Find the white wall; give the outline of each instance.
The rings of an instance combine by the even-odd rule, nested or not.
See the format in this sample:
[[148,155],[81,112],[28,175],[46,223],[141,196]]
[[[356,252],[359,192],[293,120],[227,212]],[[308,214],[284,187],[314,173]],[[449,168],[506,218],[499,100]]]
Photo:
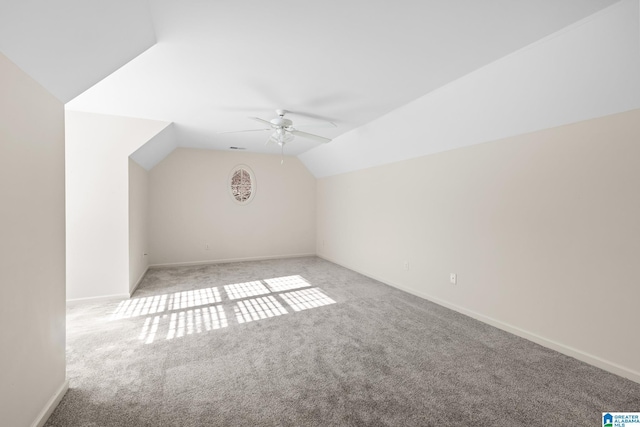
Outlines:
[[492,63],[430,93],[366,125],[345,134],[304,154],[299,157],[316,177],[323,177],[407,159],[616,113],[640,108],[640,1],[624,0],[604,10],[525,48]]
[[[272,155],[178,148],[149,172],[149,232],[151,265],[249,259],[311,254],[315,254],[315,206],[316,180],[295,157],[286,157],[284,164],[280,165],[280,156]],[[253,200],[247,205],[239,205],[234,202],[227,187],[230,172],[237,164],[245,164],[253,170],[257,181],[257,190]]]
[[65,114],[66,124],[66,168],[67,254],[67,299],[74,299],[116,295],[128,295],[130,282],[129,269],[129,171],[128,156],[167,126],[165,122],[70,111]]
[[0,425],[17,427],[29,426],[45,419],[47,409],[53,408],[66,389],[65,372],[65,260],[64,111],[61,103],[0,53],[0,300],[2,304],[0,311]]
[[[640,347],[637,304],[640,299],[638,256],[640,252],[640,167],[640,110],[633,111],[322,179],[318,180],[318,254],[342,265],[516,333],[606,369],[640,382]],[[449,273],[458,273],[458,285],[449,284]],[[404,270],[404,261],[409,261],[409,270]]]
[[149,265],[148,248],[148,174],[146,170],[131,159],[129,159],[129,267],[129,294],[133,291],[146,272]]

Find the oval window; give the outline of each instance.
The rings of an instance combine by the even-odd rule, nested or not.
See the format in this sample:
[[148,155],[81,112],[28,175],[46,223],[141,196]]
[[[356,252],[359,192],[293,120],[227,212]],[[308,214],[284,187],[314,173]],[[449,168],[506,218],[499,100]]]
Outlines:
[[256,185],[254,174],[248,166],[240,165],[234,168],[230,176],[229,188],[234,201],[240,204],[245,204],[250,202],[255,195]]

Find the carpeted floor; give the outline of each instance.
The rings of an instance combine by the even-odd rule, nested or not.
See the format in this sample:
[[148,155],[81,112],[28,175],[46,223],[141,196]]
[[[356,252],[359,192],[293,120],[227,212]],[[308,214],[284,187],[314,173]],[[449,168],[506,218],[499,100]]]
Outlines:
[[631,382],[320,259],[306,258],[150,270],[132,300],[74,304],[68,308],[68,373],[70,389],[45,426],[49,426],[453,426],[600,426],[602,411],[640,411],[640,384]]

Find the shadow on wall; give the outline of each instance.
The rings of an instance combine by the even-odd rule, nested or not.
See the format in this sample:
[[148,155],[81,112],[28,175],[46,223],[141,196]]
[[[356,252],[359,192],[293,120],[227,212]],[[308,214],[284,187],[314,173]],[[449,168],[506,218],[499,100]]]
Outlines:
[[140,317],[146,317],[138,339],[149,345],[162,335],[167,340],[227,327],[234,321],[238,324],[265,319],[286,314],[291,310],[295,312],[336,303],[336,301],[325,295],[321,289],[314,287],[303,276],[296,275],[227,285],[223,287],[212,287],[132,299],[121,301],[109,319],[111,321]]

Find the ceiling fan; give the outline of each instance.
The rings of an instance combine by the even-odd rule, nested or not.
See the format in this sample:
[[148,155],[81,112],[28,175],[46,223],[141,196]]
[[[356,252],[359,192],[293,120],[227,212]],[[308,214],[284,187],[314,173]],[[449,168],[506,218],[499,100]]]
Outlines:
[[294,128],[293,121],[284,117],[288,111],[281,109],[276,110],[277,117],[271,120],[267,120],[256,117],[249,117],[249,119],[259,122],[267,127],[259,129],[253,129],[234,131],[219,132],[220,134],[227,133],[262,131],[273,131],[266,143],[275,143],[283,147],[297,136],[325,143],[329,143],[331,139],[317,135],[298,130],[298,127],[337,127],[333,122],[324,122],[313,124],[307,124],[295,127]]

